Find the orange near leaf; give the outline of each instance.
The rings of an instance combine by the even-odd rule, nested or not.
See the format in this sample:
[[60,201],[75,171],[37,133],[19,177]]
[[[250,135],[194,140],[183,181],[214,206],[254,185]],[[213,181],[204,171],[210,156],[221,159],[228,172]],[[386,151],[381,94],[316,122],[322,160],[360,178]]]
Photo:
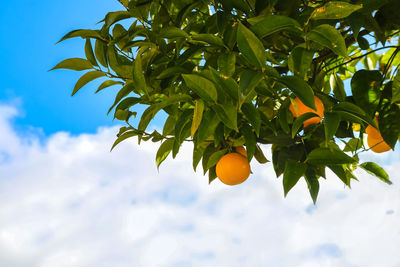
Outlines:
[[243,147],[245,146],[237,146],[236,148],[235,146],[235,151],[240,154],[247,158],[247,152],[245,148]]
[[303,123],[304,127],[307,127],[308,125],[315,124],[319,123],[323,117],[324,113],[324,106],[321,100],[316,96],[314,96],[316,111],[311,108],[303,104],[300,99],[296,97],[293,101],[295,102],[290,105],[289,109],[295,118],[296,118],[306,113],[307,113],[311,112],[316,114],[320,117],[314,117],[307,120]]
[[[372,135],[368,135],[367,141],[370,149],[371,150],[376,153],[381,153],[389,151],[391,148],[383,139],[382,137],[378,138],[373,138],[373,136]],[[380,137],[380,134],[379,135]]]
[[230,153],[223,156],[218,162],[216,166],[216,172],[217,176],[221,182],[227,185],[235,185],[243,183],[250,175],[250,166],[247,160],[247,158],[238,153]]

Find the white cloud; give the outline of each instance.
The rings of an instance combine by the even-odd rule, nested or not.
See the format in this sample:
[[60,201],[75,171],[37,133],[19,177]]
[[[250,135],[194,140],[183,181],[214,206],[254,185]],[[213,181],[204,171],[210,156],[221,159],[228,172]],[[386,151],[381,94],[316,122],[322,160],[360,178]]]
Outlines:
[[312,205],[305,183],[301,181],[284,200],[280,180],[276,179],[270,164],[262,165],[252,164],[253,174],[246,183],[236,187],[226,187],[217,181],[209,185],[206,177],[192,171],[190,145],[186,145],[175,160],[168,159],[157,172],[154,159],[158,144],[144,143],[139,147],[133,139],[121,144],[110,154],[109,149],[115,137],[116,128],[100,128],[98,133],[71,136],[67,133],[58,133],[51,136],[42,145],[34,136],[20,137],[15,132],[10,121],[18,112],[14,108],[2,105],[0,111],[0,266],[32,267],[185,266],[347,266],[400,266],[397,249],[400,245],[400,197],[399,152],[384,155],[378,160],[397,159],[387,168],[395,185],[389,186],[359,171],[360,183],[353,183],[353,190],[344,189],[339,179],[330,174],[327,180],[321,181],[321,191],[317,206]]

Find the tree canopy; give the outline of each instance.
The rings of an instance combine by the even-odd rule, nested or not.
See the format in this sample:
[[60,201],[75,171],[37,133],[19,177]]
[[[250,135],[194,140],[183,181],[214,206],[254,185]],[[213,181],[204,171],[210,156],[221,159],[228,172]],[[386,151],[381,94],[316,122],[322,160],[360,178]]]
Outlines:
[[[316,201],[319,190],[319,179],[326,177],[326,170],[330,169],[349,188],[353,179],[357,179],[353,172],[360,167],[387,183],[391,183],[386,172],[374,162],[360,162],[358,154],[370,149],[364,140],[368,126],[376,128],[384,143],[393,149],[400,136],[400,48],[399,44],[400,16],[396,13],[400,8],[400,0],[388,0],[302,1],[298,0],[120,0],[122,11],[108,12],[97,29],[79,29],[68,33],[60,41],[79,36],[86,40],[84,47],[86,58],[70,58],[59,63],[53,69],[87,70],[73,88],[72,95],[94,79],[105,78],[96,93],[114,85],[120,88],[108,112],[126,124],[119,132],[113,147],[126,139],[136,136],[139,141],[161,142],[156,157],[157,168],[171,153],[174,159],[184,141],[193,142],[193,169],[201,162],[204,174],[208,173],[210,183],[216,178],[216,165],[220,158],[238,146],[245,145],[249,162],[254,159],[260,163],[272,165],[278,178],[282,175],[285,196],[302,177],[306,180],[312,199]],[[307,112],[296,116],[289,108],[297,102],[316,110],[316,97],[321,100],[324,108],[322,120],[309,124],[305,122],[318,114]],[[148,125],[159,112],[165,112],[166,118],[162,131],[148,131]],[[267,160],[259,144],[271,144],[272,158]],[[138,106],[146,107],[143,113],[138,115]]]

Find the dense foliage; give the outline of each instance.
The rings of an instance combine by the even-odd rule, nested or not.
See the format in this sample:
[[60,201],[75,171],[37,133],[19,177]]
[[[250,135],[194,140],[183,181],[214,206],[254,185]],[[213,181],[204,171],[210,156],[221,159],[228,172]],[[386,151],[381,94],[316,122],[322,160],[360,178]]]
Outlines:
[[[283,175],[284,195],[304,176],[315,203],[319,189],[319,178],[324,177],[327,168],[334,172],[347,186],[356,178],[353,172],[359,166],[387,183],[391,183],[385,171],[373,162],[360,163],[358,153],[368,150],[364,143],[365,130],[369,124],[377,128],[376,114],[383,139],[393,150],[400,134],[400,76],[398,69],[400,62],[398,39],[400,27],[400,0],[311,1],[289,0],[121,0],[123,11],[109,12],[101,22],[101,29],[86,29],[71,31],[60,40],[78,37],[86,39],[85,47],[86,59],[72,58],[59,63],[54,69],[90,70],[78,80],[72,94],[91,81],[100,78],[106,78],[95,93],[115,85],[120,88],[110,109],[115,118],[126,122],[126,127],[121,128],[113,147],[123,140],[135,136],[140,140],[161,142],[156,157],[157,168],[169,154],[175,157],[184,141],[194,142],[193,159],[194,170],[201,160],[204,173],[208,172],[210,182],[216,177],[215,166],[219,159],[236,146],[245,145],[249,162],[254,158],[261,163],[269,163],[258,144],[272,144],[272,165],[278,177]],[[288,108],[297,96],[307,107],[315,108],[314,95],[322,100],[325,110],[322,122],[303,127],[303,122],[316,115],[307,113],[295,118]],[[162,131],[147,132],[149,122],[162,110],[168,115]],[[138,117],[134,109],[143,104],[146,110]],[[354,132],[355,127],[361,131]]]

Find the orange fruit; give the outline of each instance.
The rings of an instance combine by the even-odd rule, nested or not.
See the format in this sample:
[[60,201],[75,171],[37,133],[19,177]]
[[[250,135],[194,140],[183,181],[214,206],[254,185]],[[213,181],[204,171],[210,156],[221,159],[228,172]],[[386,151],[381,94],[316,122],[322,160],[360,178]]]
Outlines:
[[381,153],[389,151],[392,148],[383,140],[382,136],[381,138],[373,138],[373,135],[368,135],[367,141],[368,143],[368,145],[373,152],[377,153]]
[[311,108],[303,104],[300,99],[296,97],[294,100],[294,105],[292,101],[292,103],[289,108],[295,118],[296,118],[306,113],[311,112],[316,114],[320,117],[314,117],[307,120],[303,123],[304,127],[308,127],[307,126],[312,124],[316,124],[320,122],[324,114],[324,106],[321,100],[316,96],[314,96],[316,111]]
[[245,146],[237,146],[236,148],[235,146],[235,151],[240,154],[247,158],[247,153],[245,148],[243,147]]
[[[382,137],[379,130],[376,128],[370,125],[368,125],[366,129],[366,133],[370,136],[375,139],[381,139]],[[375,118],[375,122],[378,127],[379,127],[378,119],[377,115]]]
[[240,154],[235,152],[224,155],[219,161],[216,166],[216,172],[217,176],[221,182],[227,185],[235,185],[243,183],[250,175],[250,166],[247,160],[247,158]]

